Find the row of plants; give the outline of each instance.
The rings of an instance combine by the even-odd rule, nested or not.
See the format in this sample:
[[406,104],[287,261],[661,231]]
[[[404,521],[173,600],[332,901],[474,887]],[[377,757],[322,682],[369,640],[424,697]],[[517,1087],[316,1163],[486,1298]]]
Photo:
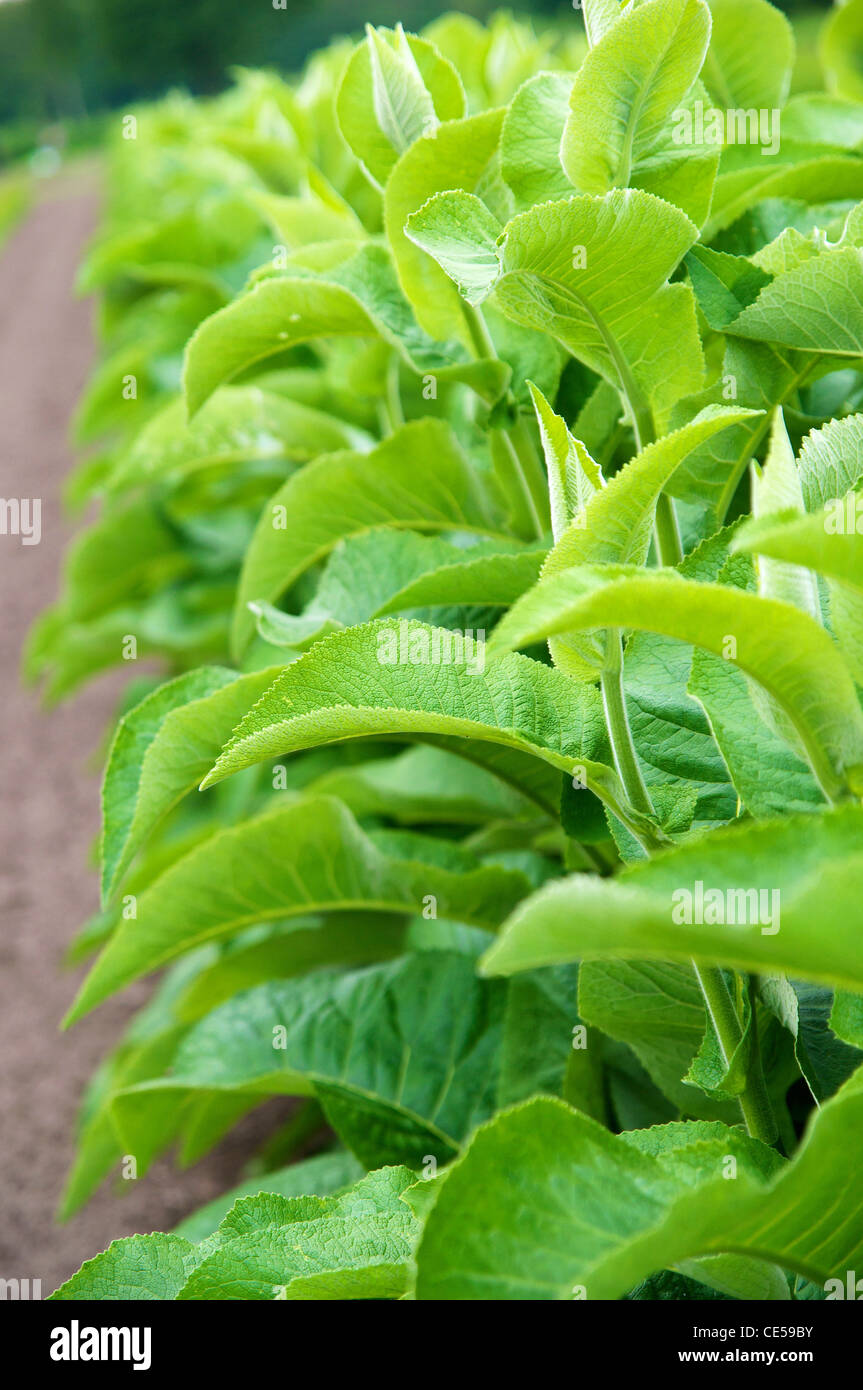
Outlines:
[[105,225],[82,270],[81,288],[98,292],[102,356],[74,423],[85,454],[66,487],[71,509],[100,508],[69,551],[61,599],[32,632],[25,668],[57,700],[121,660],[139,662],[106,758],[100,851],[102,911],[75,936],[69,959],[95,959],[67,1019],[70,1024],[140,977],[163,971],[152,998],[90,1084],[62,1214],[72,1215],[110,1174],[137,1178],[167,1149],[192,1164],[267,1097],[299,1098],[244,1185],[167,1232],[119,1239],[53,1294],[57,1299],[414,1299],[825,1298],[863,1266],[863,961],[860,882],[863,871],[863,553],[856,520],[863,465],[863,105],[853,43],[863,40],[863,0],[832,13],[820,43],[826,90],[790,94],[795,40],[787,19],[765,0],[586,0],[583,18],[537,35],[525,21],[445,15],[418,36],[381,28],[317,54],[296,82],[248,71],[217,101],[168,100],[124,120],[111,155]]

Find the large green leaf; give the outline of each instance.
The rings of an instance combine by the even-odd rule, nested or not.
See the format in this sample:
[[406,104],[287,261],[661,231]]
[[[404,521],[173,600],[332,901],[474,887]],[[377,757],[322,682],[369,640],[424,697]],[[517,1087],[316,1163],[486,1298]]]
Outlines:
[[[648,401],[661,416],[680,395],[700,388],[703,374],[702,355],[695,326],[694,305],[687,286],[666,281],[696,238],[696,229],[685,215],[662,200],[639,190],[614,190],[602,197],[584,195],[539,206],[514,218],[505,229],[500,248],[501,277],[497,283],[497,303],[515,321],[553,334],[575,355],[621,390],[635,413],[640,414]],[[621,288],[620,265],[628,265],[625,288]]]
[[793,349],[859,358],[863,351],[863,252],[855,246],[844,246],[817,256],[777,276],[727,328],[727,332],[746,338],[779,344]]
[[176,1298],[197,1258],[194,1244],[178,1235],[158,1233],[136,1235],[112,1242],[108,1249],[82,1265],[74,1275],[49,1296],[54,1301],[126,1301],[139,1300],[164,1301]]
[[482,867],[471,857],[422,837],[413,837],[397,846],[390,840],[380,849],[337,801],[316,797],[273,810],[217,834],[165,871],[137,900],[135,919],[123,919],[85,982],[67,1018],[70,1023],[134,979],[165,964],[193,946],[228,936],[251,924],[316,913],[359,909],[366,912],[413,913],[422,911],[424,898],[434,895],[441,915],[493,927],[528,887],[522,875],[495,867]]
[[289,1301],[399,1298],[406,1292],[410,1279],[410,1257],[419,1226],[405,1195],[416,1182],[416,1175],[405,1167],[392,1167],[369,1174],[342,1195],[323,1198],[290,1198],[266,1194],[241,1199],[231,1210],[212,1239],[200,1248],[199,1257],[177,1297],[182,1300],[280,1300]]
[[223,309],[204,321],[187,344],[184,372],[184,387],[190,415],[200,409],[216,388],[233,379],[240,372],[301,343],[320,338],[379,338],[397,349],[415,372],[468,381],[493,399],[499,393],[508,373],[500,362],[472,362],[460,343],[436,343],[420,329],[400,288],[385,248],[370,244],[357,249],[351,243],[349,258],[341,263],[331,262],[321,279],[299,264],[292,264],[288,273],[268,276]]
[[405,223],[432,195],[448,190],[464,190],[464,196],[471,195],[488,225],[497,225],[481,197],[488,196],[489,169],[499,141],[503,111],[492,111],[446,123],[416,142],[400,159],[387,182],[384,203],[385,227],[404,292],[410,300],[420,324],[434,339],[465,338],[465,326],[458,300],[451,283],[439,266],[404,234]]
[[766,599],[726,585],[697,583],[670,571],[645,572],[616,566],[584,566],[549,577],[523,596],[495,630],[489,646],[493,655],[561,633],[611,626],[659,632],[703,648],[734,662],[775,699],[789,719],[827,796],[845,797],[863,788],[863,717],[851,677],[832,639],[813,619],[786,604]]
[[488,974],[510,973],[587,957],[610,956],[631,959],[685,960],[691,957],[758,972],[777,972],[857,990],[863,981],[859,894],[863,860],[859,848],[863,814],[856,805],[832,811],[769,822],[744,822],[681,845],[647,863],[636,863],[612,881],[579,874],[547,886],[520,906],[484,959],[483,968]]
[[452,633],[407,620],[369,624],[329,636],[285,670],[262,700],[247,714],[203,785],[208,785],[269,756],[361,736],[395,734],[450,743],[475,740],[480,749],[475,752],[469,742],[465,755],[477,759],[527,791],[530,775],[508,757],[501,763],[483,758],[483,743],[532,757],[572,776],[574,772],[627,823],[640,823],[627,804],[615,772],[597,760],[605,755],[605,734],[599,694],[592,686],[576,685],[546,666],[516,656],[485,671],[481,644],[472,655],[454,653]]
[[[677,1126],[670,1146],[662,1146],[663,1130],[618,1137],[553,1099],[539,1099],[505,1113],[478,1132],[465,1156],[451,1169],[429,1216],[418,1249],[416,1295],[421,1299],[597,1300],[619,1298],[651,1272],[699,1260],[704,1271],[713,1263],[704,1258],[734,1251],[797,1271],[817,1284],[859,1266],[863,1249],[859,1223],[835,1214],[858,1212],[863,1196],[861,1173],[847,1159],[863,1138],[863,1090],[851,1083],[816,1115],[794,1162],[767,1179],[752,1147],[739,1152],[737,1181],[725,1181],[722,1166],[733,1131],[712,1126]],[[750,1287],[747,1297],[782,1297],[781,1289],[765,1270],[760,1293]],[[513,1173],[518,1174],[519,1201],[512,1202]]]
[[368,1175],[337,1196],[296,1196],[266,1191],[237,1198],[214,1232],[197,1245],[178,1234],[138,1235],[113,1242],[110,1248],[86,1263],[50,1297],[59,1301],[146,1300],[322,1300],[399,1298],[408,1288],[410,1254],[419,1229],[410,1201],[402,1200],[416,1183],[415,1173],[395,1166]]
[[793,29],[785,16],[767,0],[710,0],[712,29],[710,45],[701,78],[723,110],[748,109],[771,110],[784,107],[788,96],[795,53]]
[[650,0],[638,6],[628,5],[618,23],[592,48],[576,74],[570,98],[570,110],[559,153],[568,177],[579,192],[602,194],[615,187],[638,186],[645,165],[655,171],[657,151],[670,118],[698,76],[707,50],[711,27],[710,12],[704,0]]
[[174,1233],[196,1244],[214,1233],[240,1198],[255,1196],[262,1192],[277,1194],[286,1198],[314,1195],[321,1197],[328,1196],[346,1187],[361,1176],[361,1169],[354,1157],[345,1151],[336,1149],[247,1180],[198,1209],[180,1223]]
[[707,716],[710,730],[722,755],[742,806],[754,817],[762,819],[824,806],[824,798],[809,768],[789,744],[764,722],[753,700],[751,687],[744,676],[730,662],[702,649],[694,652],[687,690],[702,706]]
[[323,1104],[332,1125],[367,1168],[395,1160],[419,1168],[428,1154],[442,1164],[453,1157],[465,1135],[494,1112],[498,1080],[498,1059],[506,985],[478,980],[471,956],[435,949],[341,976],[328,973],[293,981],[272,981],[223,1004],[194,1027],[178,1049],[169,1077],[126,1089],[113,1103],[119,1131],[130,1152],[140,1152],[139,1131],[147,1122],[147,1103],[164,1092],[174,1092],[175,1103],[183,1093],[316,1095]]
[[233,637],[236,652],[242,652],[254,628],[247,606],[250,601],[276,599],[309,567],[327,555],[340,539],[383,525],[433,531],[470,531],[487,534],[505,535],[502,500],[493,478],[470,466],[449,426],[431,417],[406,424],[370,453],[342,452],[316,460],[287,481],[266,506],[246,554],[237,592]]

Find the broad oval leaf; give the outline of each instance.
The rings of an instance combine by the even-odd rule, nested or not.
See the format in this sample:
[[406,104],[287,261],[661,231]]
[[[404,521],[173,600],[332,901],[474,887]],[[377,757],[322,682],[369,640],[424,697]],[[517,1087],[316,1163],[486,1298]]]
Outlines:
[[[797,1271],[818,1284],[861,1265],[863,1241],[857,1222],[835,1220],[835,1210],[858,1211],[863,1197],[860,1173],[843,1159],[863,1138],[863,1090],[851,1083],[815,1115],[796,1159],[765,1181],[754,1163],[746,1164],[733,1184],[721,1178],[722,1137],[669,1150],[641,1151],[640,1135],[613,1136],[592,1121],[552,1099],[537,1099],[502,1115],[478,1131],[467,1153],[447,1175],[418,1246],[416,1297],[422,1299],[598,1300],[619,1298],[653,1271],[728,1251],[744,1253]],[[476,1192],[482,1191],[487,1221],[476,1223]],[[520,1201],[512,1202],[512,1172],[518,1172]],[[759,1296],[777,1296],[766,1281]]]

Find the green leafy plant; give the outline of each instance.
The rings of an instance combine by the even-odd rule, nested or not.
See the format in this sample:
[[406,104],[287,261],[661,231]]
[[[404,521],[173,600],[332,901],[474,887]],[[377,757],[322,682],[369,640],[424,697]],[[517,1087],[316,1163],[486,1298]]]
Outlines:
[[863,1262],[863,908],[863,564],[857,502],[863,488],[863,108],[846,32],[863,33],[863,4],[853,0],[828,21],[823,46],[827,90],[790,95],[795,43],[788,21],[765,0],[585,0],[584,21],[537,35],[520,22],[444,15],[419,37],[383,28],[318,55],[296,84],[246,72],[228,95],[201,106],[174,99],[140,113],[137,139],[116,142],[109,220],[81,275],[84,288],[101,290],[104,356],[77,415],[78,439],[98,446],[69,482],[70,505],[101,497],[101,516],[74,544],[60,601],[33,632],[26,665],[56,699],[128,653],[161,659],[167,681],[137,682],[115,729],[105,773],[101,911],[74,940],[73,961],[99,953],[68,1016],[73,1021],[134,980],[167,967],[154,995],[90,1086],[63,1212],[70,1214],[131,1154],[138,1179],[166,1148],[191,1164],[266,1096],[299,1098],[243,1186],[167,1233],[118,1240],[52,1295],[59,1299],[590,1299],[706,1296],[754,1299],[818,1298]]

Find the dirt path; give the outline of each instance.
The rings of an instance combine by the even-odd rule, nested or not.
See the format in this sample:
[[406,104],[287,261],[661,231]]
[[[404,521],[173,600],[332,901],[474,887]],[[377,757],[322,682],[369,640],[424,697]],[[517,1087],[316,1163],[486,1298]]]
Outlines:
[[116,1236],[172,1227],[183,1215],[240,1180],[242,1163],[263,1126],[263,1116],[252,1116],[218,1152],[184,1175],[163,1162],[139,1183],[123,1183],[123,1197],[105,1189],[68,1226],[56,1226],[53,1217],[71,1157],[75,1115],[82,1086],[144,993],[130,991],[63,1036],[57,1028],[81,977],[60,970],[63,951],[75,929],[97,907],[97,880],[88,865],[88,850],[98,827],[98,783],[91,762],[124,680],[117,671],[50,713],[40,710],[35,693],[21,689],[18,673],[20,648],[32,619],[56,596],[60,558],[71,533],[59,506],[60,487],[71,462],[66,440],[67,421],[90,368],[93,350],[90,306],[71,299],[71,287],[82,250],[97,221],[97,193],[79,186],[42,200],[0,251],[0,498],[42,498],[42,540],[27,547],[16,536],[0,535],[0,707],[2,714],[0,809],[0,1278],[41,1279],[44,1295]]

